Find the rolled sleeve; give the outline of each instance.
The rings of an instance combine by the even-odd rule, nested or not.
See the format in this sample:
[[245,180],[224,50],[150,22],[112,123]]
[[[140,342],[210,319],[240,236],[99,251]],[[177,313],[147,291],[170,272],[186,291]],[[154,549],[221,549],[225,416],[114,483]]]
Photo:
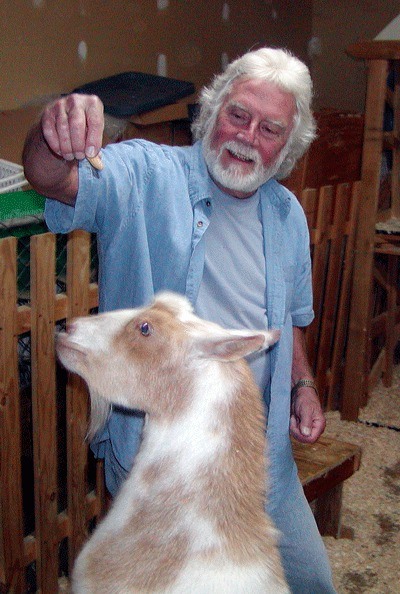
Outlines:
[[304,219],[303,229],[298,242],[298,264],[296,268],[296,274],[294,280],[294,287],[291,311],[293,325],[301,327],[309,325],[314,320],[313,301],[312,274],[312,267],[310,249],[310,239],[307,225]]
[[89,163],[85,160],[79,163],[79,189],[75,205],[71,206],[67,205],[55,200],[47,199],[45,206],[45,217],[47,225],[52,232],[57,233],[67,233],[77,228],[89,231],[96,232],[97,228],[95,221],[96,213],[98,204],[96,199],[97,193],[93,192],[93,178],[97,175]]

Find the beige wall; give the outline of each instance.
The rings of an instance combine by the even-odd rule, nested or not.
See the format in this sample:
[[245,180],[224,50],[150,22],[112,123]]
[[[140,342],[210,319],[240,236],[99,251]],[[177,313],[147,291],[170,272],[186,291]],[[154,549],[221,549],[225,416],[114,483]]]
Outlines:
[[[8,137],[15,129],[14,121],[8,118],[9,111],[22,106],[40,104],[49,96],[69,91],[80,85],[109,75],[131,70],[157,73],[158,55],[165,54],[167,61],[167,76],[192,81],[198,89],[221,69],[224,55],[230,60],[250,48],[265,45],[286,46],[310,65],[315,85],[315,109],[328,108],[363,112],[365,91],[365,63],[347,56],[346,48],[357,40],[374,38],[400,11],[400,0],[225,0],[24,0],[7,0],[0,3],[0,111],[4,115],[0,129],[0,157],[6,157]],[[309,54],[309,42],[314,37],[320,42],[321,54]],[[21,142],[19,138],[13,138],[14,148],[12,155],[19,154]],[[26,121],[21,121],[20,135],[24,135],[30,116],[24,113]],[[78,51],[84,41],[88,55]],[[4,126],[4,121],[10,121],[7,132]]]
[[[208,81],[214,73],[220,71],[223,53],[230,60],[250,48],[268,44],[285,45],[302,58],[306,58],[307,41],[311,33],[311,19],[312,0],[294,2],[283,0],[230,0],[226,2],[214,0],[30,0],[13,0],[0,3],[0,110],[13,109],[42,99],[55,93],[67,92],[84,83],[109,75],[131,70],[157,74],[158,55],[165,54],[167,61],[167,76],[193,81],[198,89]],[[85,43],[88,55],[82,52]]]
[[346,54],[346,50],[350,45],[364,39],[373,39],[400,11],[400,0],[337,0],[333,1],[321,0],[313,0],[313,20],[312,27],[313,35],[319,40],[321,48],[321,54],[314,57],[311,62],[311,68],[315,86],[315,108],[332,108],[349,111],[364,111],[366,81],[366,70],[364,61],[355,59]]

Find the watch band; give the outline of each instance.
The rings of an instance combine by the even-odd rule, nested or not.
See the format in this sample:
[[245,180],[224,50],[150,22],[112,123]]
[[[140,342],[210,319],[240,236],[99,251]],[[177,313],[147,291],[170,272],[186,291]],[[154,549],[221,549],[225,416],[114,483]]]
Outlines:
[[293,398],[296,394],[299,388],[304,387],[311,387],[316,393],[319,398],[319,395],[317,387],[314,381],[310,379],[301,379],[292,387],[291,392],[291,398]]

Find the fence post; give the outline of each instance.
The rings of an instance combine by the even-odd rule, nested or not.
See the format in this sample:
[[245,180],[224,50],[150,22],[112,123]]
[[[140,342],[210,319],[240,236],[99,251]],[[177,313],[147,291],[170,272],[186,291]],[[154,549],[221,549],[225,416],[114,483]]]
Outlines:
[[[88,396],[86,386],[81,378],[74,374],[69,374],[67,386],[67,446],[68,474],[67,478],[68,488],[68,515],[70,519],[69,558],[69,567],[72,568],[73,562],[87,536],[87,511],[86,507],[87,487],[87,474],[88,448],[84,445],[87,428],[88,410]],[[88,315],[89,311],[90,246],[90,234],[86,232],[77,230],[69,235],[67,247],[67,284],[68,306],[68,319],[77,316]]]
[[18,375],[17,320],[17,241],[13,236],[0,240],[0,409],[0,573],[0,582],[4,582],[5,588],[12,587],[14,594],[22,594],[25,590],[25,568],[22,561],[24,557],[21,458],[20,401]]
[[58,494],[57,471],[57,421],[55,355],[54,346],[55,312],[55,236],[49,233],[31,237],[31,312],[32,322],[31,339],[32,401],[35,492],[35,529],[38,548],[38,554],[36,562],[37,582],[40,586],[40,594],[53,594],[58,591]]

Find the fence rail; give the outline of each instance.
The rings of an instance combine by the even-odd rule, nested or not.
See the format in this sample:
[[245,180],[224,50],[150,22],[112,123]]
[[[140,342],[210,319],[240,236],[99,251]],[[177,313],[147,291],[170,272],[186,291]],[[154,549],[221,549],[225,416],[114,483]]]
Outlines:
[[[97,285],[90,282],[90,235],[76,230],[67,237],[66,290],[60,293],[55,292],[56,258],[56,237],[50,233],[32,236],[30,243],[30,299],[28,304],[18,305],[17,257],[17,238],[9,237],[0,240],[0,561],[0,591],[18,593],[39,591],[43,594],[53,594],[59,591],[59,580],[69,569],[91,526],[104,511],[105,497],[101,463],[93,462],[84,439],[87,426],[88,400],[85,386],[77,376],[63,376],[55,361],[54,338],[56,325],[71,317],[88,314],[98,303]],[[340,406],[340,389],[344,360],[348,314],[349,292],[353,255],[356,210],[360,188],[358,183],[303,191],[301,199],[311,231],[316,319],[306,333],[308,350],[325,407],[331,409]],[[19,342],[25,335],[30,343],[31,386],[29,390],[21,388]]]

